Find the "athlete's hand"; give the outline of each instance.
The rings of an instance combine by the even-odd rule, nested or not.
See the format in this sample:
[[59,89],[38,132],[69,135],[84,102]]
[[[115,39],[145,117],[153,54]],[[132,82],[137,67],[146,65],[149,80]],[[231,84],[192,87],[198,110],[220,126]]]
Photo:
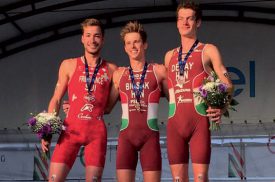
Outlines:
[[67,115],[70,107],[69,101],[65,100],[64,99],[62,107],[65,114]]
[[44,139],[41,139],[41,147],[43,152],[45,153],[49,151],[50,142],[52,141],[48,141]]
[[222,109],[212,108],[211,109],[210,105],[206,111],[207,113],[207,117],[209,117],[210,121],[216,122],[217,123],[221,123]]

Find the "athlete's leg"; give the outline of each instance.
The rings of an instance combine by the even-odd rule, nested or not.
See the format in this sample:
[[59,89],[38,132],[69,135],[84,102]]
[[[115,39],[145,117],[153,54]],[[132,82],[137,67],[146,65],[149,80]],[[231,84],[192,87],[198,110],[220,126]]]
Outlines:
[[48,177],[50,182],[64,182],[77,156],[78,150],[79,152],[80,145],[76,143],[74,143],[72,139],[70,140],[67,134],[63,133],[60,137],[54,150],[51,161],[50,166],[49,177]]
[[170,165],[170,167],[173,179],[173,182],[187,182],[189,181],[188,170],[188,164],[172,164],[174,165]]
[[135,182],[135,175],[136,171],[135,170],[125,169],[118,169],[117,172],[117,178],[118,182]]
[[91,141],[90,142],[89,144],[85,146],[84,153],[85,162],[86,166],[96,166],[100,168],[104,168],[106,156],[107,144],[107,136],[103,136],[105,137],[99,137]]
[[64,163],[59,163],[51,162],[50,166],[49,177],[49,182],[64,182],[70,170],[70,168]]
[[192,162],[193,171],[194,175],[194,182],[207,182],[208,180],[208,170],[210,161],[211,151],[211,143],[208,119],[205,117],[197,116],[196,121],[197,119],[198,125],[197,123],[196,129],[190,141],[190,150]]
[[102,175],[105,163],[106,156],[107,140],[107,134],[105,129],[105,125],[102,125],[100,132],[96,134],[98,136],[95,138],[91,138],[91,140],[88,145],[85,146],[84,154],[85,158],[86,170],[86,182],[101,182],[102,180]]
[[123,169],[128,169],[133,171],[137,170],[136,169],[138,158],[138,150],[127,137],[128,136],[122,135],[122,132],[121,132],[118,138],[118,142],[116,160],[116,169],[119,170]]
[[208,182],[208,171],[209,165],[207,164],[198,164],[194,163],[192,164],[194,176],[194,182]]
[[144,145],[142,147],[140,151],[140,159],[141,165],[143,172],[144,181],[147,182],[160,182],[161,174],[161,168],[162,163],[160,146],[159,139],[159,132],[155,131],[150,131],[148,134],[148,138]]
[[161,175],[161,171],[145,171],[143,172],[144,182],[160,182]]
[[178,132],[173,120],[169,121],[168,120],[167,131],[167,149],[169,162],[172,175],[173,179],[174,182],[188,182],[189,178],[188,173],[189,151],[189,148],[188,141],[185,141],[185,140]]
[[102,180],[103,167],[91,166],[87,166],[86,169],[86,182],[101,182]]
[[130,140],[126,138],[128,137],[124,135],[121,131],[119,135],[118,142],[117,153],[116,160],[117,178],[118,182],[134,182],[135,180],[135,171],[137,164],[138,158],[138,154],[137,150],[134,145],[133,146]]

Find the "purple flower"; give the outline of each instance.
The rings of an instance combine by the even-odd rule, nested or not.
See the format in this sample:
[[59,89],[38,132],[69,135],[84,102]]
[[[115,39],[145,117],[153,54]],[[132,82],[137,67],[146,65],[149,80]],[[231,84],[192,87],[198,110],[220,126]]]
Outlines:
[[41,130],[37,133],[37,137],[40,139],[42,139],[43,135],[42,131]]
[[51,134],[52,130],[51,126],[48,124],[44,126],[43,125],[42,132],[43,134],[47,135]]
[[219,84],[218,86],[218,90],[222,93],[226,92],[227,86],[224,84]]
[[37,133],[38,138],[41,139],[46,136],[50,135],[52,131],[52,129],[50,125],[48,124],[46,125],[44,125]]
[[207,97],[207,92],[204,88],[201,93],[202,97],[205,98]]
[[199,92],[202,92],[203,86],[202,84],[199,88]]
[[33,117],[28,120],[28,125],[33,126],[36,124],[37,120]]
[[199,87],[199,89],[200,95],[204,98],[208,97],[207,96],[207,91],[206,90],[201,87],[203,86]]

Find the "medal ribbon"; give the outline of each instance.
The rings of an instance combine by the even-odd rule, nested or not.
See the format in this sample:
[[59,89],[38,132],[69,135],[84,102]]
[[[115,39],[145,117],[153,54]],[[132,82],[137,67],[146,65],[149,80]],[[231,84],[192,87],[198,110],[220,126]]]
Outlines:
[[199,40],[196,40],[188,52],[183,61],[182,60],[182,44],[179,49],[178,61],[179,65],[180,75],[183,76],[185,66],[188,59],[188,58],[194,50],[194,49],[197,45],[199,42]]
[[148,65],[148,64],[149,63],[145,62],[142,73],[139,86],[138,87],[134,79],[134,77],[133,70],[131,66],[129,66],[129,71],[131,80],[133,87],[134,92],[136,97],[137,102],[140,102],[140,98],[143,88],[145,77]]
[[91,94],[92,92],[91,88],[93,87],[96,77],[97,73],[98,73],[99,69],[100,66],[102,61],[100,57],[97,60],[97,64],[95,68],[93,73],[92,78],[90,78],[89,73],[89,67],[85,56],[84,55],[85,66],[86,82],[88,90],[88,93]]

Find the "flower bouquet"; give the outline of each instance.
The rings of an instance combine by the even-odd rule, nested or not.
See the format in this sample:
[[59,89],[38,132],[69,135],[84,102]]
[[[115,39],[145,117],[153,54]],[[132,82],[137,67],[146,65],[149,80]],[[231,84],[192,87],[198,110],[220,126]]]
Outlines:
[[[217,77],[216,73],[212,71],[210,76],[205,79],[204,79],[203,83],[199,88],[199,92],[195,92],[195,95],[201,97],[207,105],[211,107],[211,108],[226,109],[226,110],[223,115],[226,117],[230,117],[229,116],[228,108],[229,109],[236,111],[236,110],[233,106],[237,105],[238,103],[236,100],[232,99],[227,90],[228,88],[227,84],[221,82],[221,80]],[[215,122],[210,122],[210,130],[219,130],[220,128],[219,124]]]
[[[31,113],[32,117],[27,121],[27,124],[32,131],[33,133],[37,134],[38,138],[41,139],[45,139],[43,140],[49,141],[51,140],[52,134],[60,134],[62,130],[65,130],[65,128],[61,119],[59,116],[56,116],[56,113],[48,113],[44,111],[36,115],[35,115]],[[46,157],[45,154],[44,157]]]

